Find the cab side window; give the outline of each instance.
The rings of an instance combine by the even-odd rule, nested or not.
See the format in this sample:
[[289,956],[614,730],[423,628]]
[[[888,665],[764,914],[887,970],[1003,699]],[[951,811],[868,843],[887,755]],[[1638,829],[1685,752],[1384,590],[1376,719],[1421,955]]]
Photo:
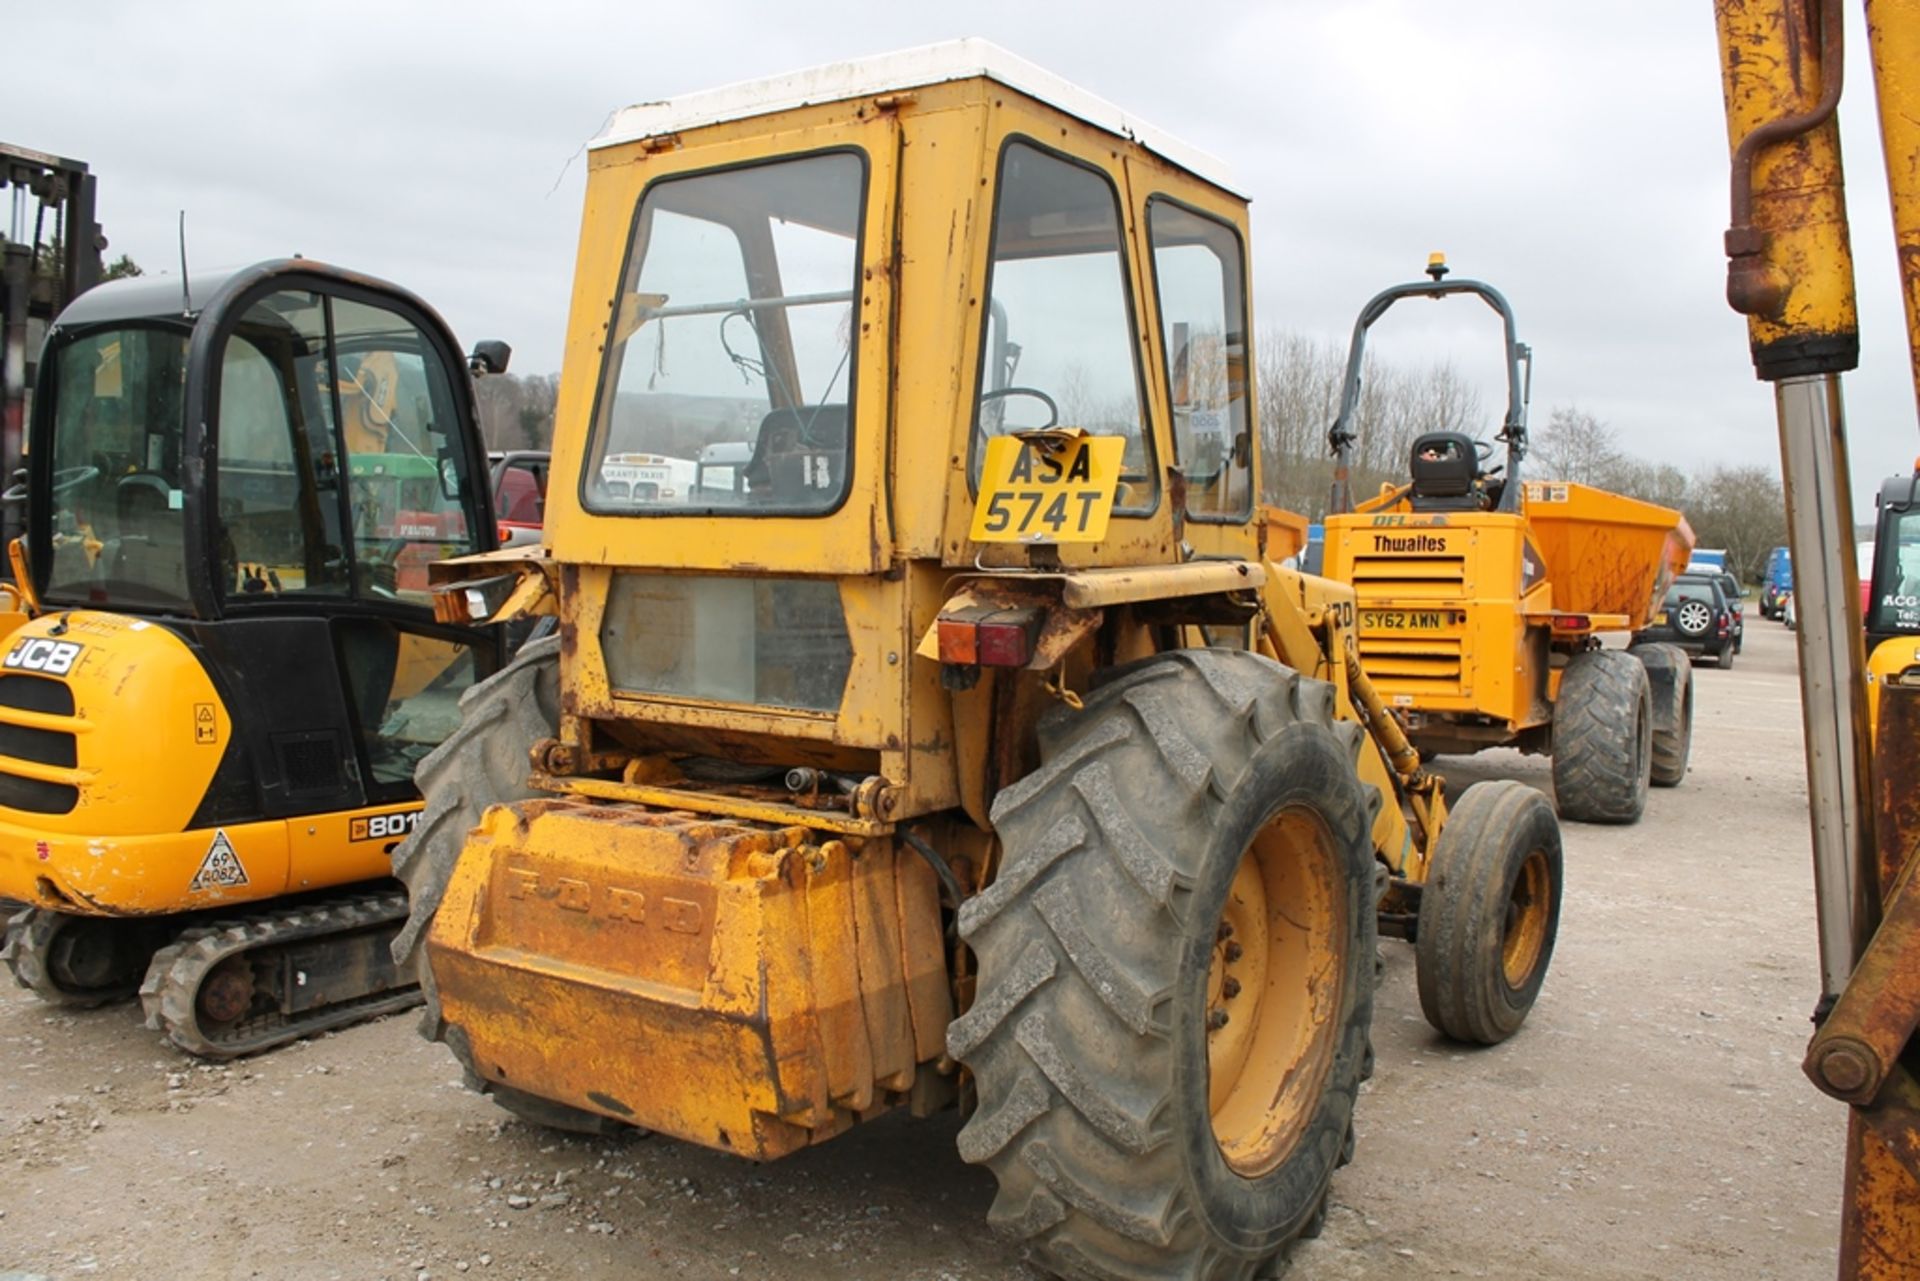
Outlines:
[[1244,259],[1238,235],[1230,225],[1156,196],[1147,204],[1155,289],[1172,411],[1177,464],[1187,479],[1187,515],[1199,520],[1241,521],[1251,512],[1252,448],[1248,409],[1249,339],[1244,298]]

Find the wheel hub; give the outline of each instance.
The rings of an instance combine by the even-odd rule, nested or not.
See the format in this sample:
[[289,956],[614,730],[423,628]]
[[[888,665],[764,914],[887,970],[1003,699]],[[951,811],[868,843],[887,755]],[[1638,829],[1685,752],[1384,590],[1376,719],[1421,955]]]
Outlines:
[[1227,1165],[1242,1177],[1257,1177],[1281,1165],[1303,1132],[1332,1065],[1342,990],[1345,909],[1334,840],[1322,821],[1310,811],[1288,807],[1269,820],[1243,854],[1219,920],[1206,986],[1205,1030],[1209,1070],[1209,1104],[1215,1136]]
[[1502,950],[1502,967],[1504,979],[1510,988],[1519,989],[1527,983],[1540,959],[1551,913],[1551,884],[1547,859],[1543,851],[1530,852],[1515,879],[1506,910]]
[[203,1021],[218,1024],[232,1023],[241,1018],[251,1006],[254,987],[250,964],[243,958],[236,957],[217,966],[206,978],[197,997],[198,1010]]

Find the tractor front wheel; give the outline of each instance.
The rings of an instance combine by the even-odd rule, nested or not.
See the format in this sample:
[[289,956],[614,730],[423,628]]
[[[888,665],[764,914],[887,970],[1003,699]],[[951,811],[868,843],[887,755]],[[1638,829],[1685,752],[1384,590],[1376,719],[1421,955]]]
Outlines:
[[1168,654],[1119,670],[1076,711],[1058,709],[1041,724],[1041,767],[996,797],[992,815],[1005,852],[1001,872],[960,914],[960,931],[979,959],[978,998],[948,1030],[949,1051],[972,1071],[979,1105],[958,1139],[962,1158],[991,1167],[1000,1187],[989,1218],[1064,1274],[1097,1278],[1184,1277],[1245,1281],[1296,1238],[1317,1231],[1333,1172],[1349,1152],[1354,1101],[1367,1057],[1375,931],[1370,825],[1379,799],[1358,780],[1359,727],[1333,722],[1333,690],[1252,653],[1208,650]]
[[1561,895],[1563,860],[1560,829],[1544,796],[1533,788],[1511,780],[1482,782],[1468,788],[1442,828],[1421,897],[1416,929],[1416,979],[1422,1011],[1435,1030],[1456,1041],[1496,1045],[1518,1030],[1536,1000],[1547,970],[1557,933]]

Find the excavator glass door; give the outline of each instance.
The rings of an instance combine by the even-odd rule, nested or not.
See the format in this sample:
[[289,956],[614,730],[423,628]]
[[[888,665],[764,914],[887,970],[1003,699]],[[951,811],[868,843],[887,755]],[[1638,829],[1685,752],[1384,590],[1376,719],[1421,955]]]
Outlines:
[[[311,779],[315,795],[357,775],[359,793],[375,801],[410,795],[412,767],[457,724],[457,697],[497,664],[498,640],[490,630],[439,626],[432,617],[426,570],[432,562],[494,546],[487,478],[459,353],[436,319],[404,297],[327,268],[268,269],[214,288],[200,314],[125,315],[56,329],[48,347],[45,404],[36,406],[30,533],[41,599],[51,608],[76,607],[149,615],[208,644],[236,689],[317,691],[336,672],[334,725],[275,738],[274,751],[313,767],[287,771]],[[358,767],[347,776],[319,766],[341,758],[344,734],[359,740]]]

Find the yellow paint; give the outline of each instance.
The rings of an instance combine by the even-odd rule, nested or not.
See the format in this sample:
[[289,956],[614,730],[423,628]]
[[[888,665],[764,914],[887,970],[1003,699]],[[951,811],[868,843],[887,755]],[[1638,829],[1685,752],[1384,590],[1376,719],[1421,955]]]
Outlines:
[[[1392,707],[1447,723],[1488,717],[1503,726],[1503,739],[1550,722],[1554,674],[1549,658],[1551,644],[1644,625],[1691,550],[1693,537],[1682,516],[1673,510],[1574,483],[1529,482],[1520,512],[1415,512],[1403,489],[1326,521],[1325,573],[1355,586],[1360,607],[1360,653],[1367,671]],[[1559,615],[1579,625],[1555,627]],[[1529,543],[1538,569],[1529,572]]]
[[[1750,344],[1757,351],[1785,340],[1857,335],[1858,321],[1836,125],[1831,118],[1823,127],[1761,150],[1753,167],[1753,225],[1765,240],[1761,260],[1781,291],[1778,303],[1766,313],[1748,316]],[[1782,4],[1777,0],[1715,0],[1729,141],[1735,145],[1762,124],[1812,110],[1823,87],[1814,4]]]

